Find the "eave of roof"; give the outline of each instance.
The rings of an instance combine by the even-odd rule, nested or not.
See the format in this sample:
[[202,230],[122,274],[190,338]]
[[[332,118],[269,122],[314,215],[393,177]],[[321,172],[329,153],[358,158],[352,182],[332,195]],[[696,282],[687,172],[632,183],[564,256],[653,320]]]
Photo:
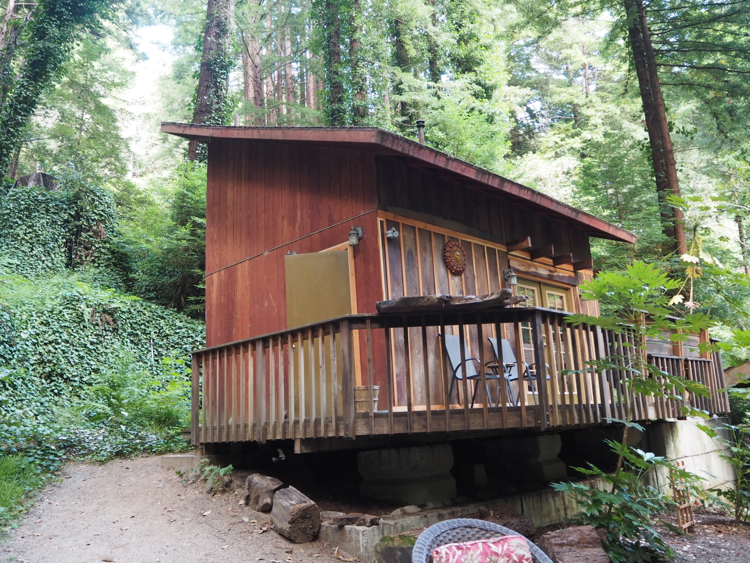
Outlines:
[[448,171],[481,187],[491,188],[490,192],[500,192],[512,198],[544,209],[554,215],[561,216],[577,224],[591,236],[631,243],[637,241],[635,234],[549,196],[407,138],[378,128],[273,127],[238,127],[197,125],[177,123],[161,123],[162,132],[193,140],[208,142],[213,138],[251,140],[262,140],[272,142],[294,142],[333,145],[366,146],[386,153],[403,156],[428,166]]

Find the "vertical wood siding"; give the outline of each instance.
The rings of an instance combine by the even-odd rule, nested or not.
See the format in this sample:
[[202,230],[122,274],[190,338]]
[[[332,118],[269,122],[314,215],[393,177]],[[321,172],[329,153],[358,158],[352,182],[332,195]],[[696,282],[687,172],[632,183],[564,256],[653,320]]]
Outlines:
[[207,345],[212,346],[244,339],[286,328],[284,257],[288,252],[317,252],[347,241],[347,234],[353,225],[364,227],[364,237],[354,252],[355,267],[358,277],[357,307],[360,312],[373,312],[375,301],[382,299],[377,232],[374,158],[372,152],[362,149],[283,143],[213,139],[210,144],[207,199],[206,270]]

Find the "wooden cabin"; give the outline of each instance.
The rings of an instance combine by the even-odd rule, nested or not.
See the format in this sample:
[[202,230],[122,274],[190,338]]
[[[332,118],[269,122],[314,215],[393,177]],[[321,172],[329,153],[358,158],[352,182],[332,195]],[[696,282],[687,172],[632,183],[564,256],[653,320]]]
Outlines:
[[[197,444],[294,439],[296,451],[309,451],[360,437],[410,435],[484,435],[520,428],[535,430],[606,424],[608,418],[623,418],[631,402],[638,419],[681,417],[677,400],[633,398],[623,380],[628,374],[613,372],[569,374],[563,370],[582,370],[587,360],[630,350],[622,338],[593,327],[572,327],[564,321],[567,312],[597,313],[597,303],[581,301],[577,287],[592,277],[591,236],[633,244],[634,234],[529,188],[392,133],[373,128],[293,128],[217,127],[164,123],[161,131],[208,144],[206,275],[207,349],[193,353],[193,442]],[[698,353],[693,345],[709,337],[705,333],[684,345],[654,344],[652,359],[665,369],[705,383],[712,392],[710,398],[684,397],[686,401],[714,414],[729,411],[719,354]],[[378,312],[377,303],[403,297],[509,295],[528,299],[516,305],[494,299],[438,308],[399,309],[398,313]]]

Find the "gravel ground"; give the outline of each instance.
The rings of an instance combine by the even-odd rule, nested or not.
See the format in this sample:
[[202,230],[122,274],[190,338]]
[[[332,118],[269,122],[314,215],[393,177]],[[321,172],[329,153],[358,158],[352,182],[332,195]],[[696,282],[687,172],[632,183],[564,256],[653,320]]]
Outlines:
[[213,495],[207,494],[201,484],[187,484],[173,472],[162,470],[157,456],[128,460],[117,460],[104,465],[75,464],[64,468],[61,482],[46,489],[21,523],[0,546],[0,561],[23,563],[94,563],[98,562],[137,563],[155,562],[180,563],[242,562],[289,563],[306,562],[339,563],[330,548],[320,543],[292,544],[269,529],[268,515],[255,512],[238,503],[243,498],[239,490]]

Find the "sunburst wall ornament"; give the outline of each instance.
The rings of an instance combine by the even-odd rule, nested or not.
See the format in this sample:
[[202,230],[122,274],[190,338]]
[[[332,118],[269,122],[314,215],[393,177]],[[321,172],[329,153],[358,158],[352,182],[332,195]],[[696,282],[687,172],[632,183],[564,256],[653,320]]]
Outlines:
[[458,240],[452,239],[446,242],[444,250],[444,257],[446,265],[450,272],[456,275],[460,275],[464,273],[467,264],[466,253],[464,249]]

